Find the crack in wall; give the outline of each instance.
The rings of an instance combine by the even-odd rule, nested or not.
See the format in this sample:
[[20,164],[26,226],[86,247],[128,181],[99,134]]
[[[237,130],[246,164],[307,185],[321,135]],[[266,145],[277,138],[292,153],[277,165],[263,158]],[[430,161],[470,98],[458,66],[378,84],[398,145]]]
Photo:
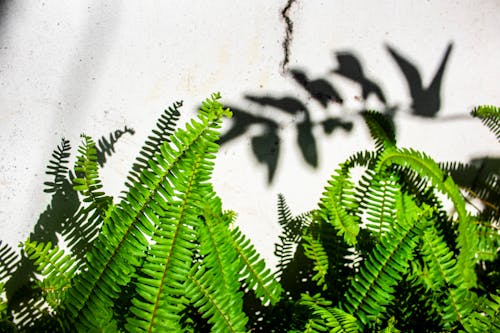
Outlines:
[[283,51],[283,60],[281,63],[281,70],[282,74],[286,74],[287,69],[286,68],[289,62],[290,54],[290,46],[293,36],[293,22],[289,15],[292,5],[298,0],[288,0],[285,6],[281,12],[281,16],[285,22],[285,34],[284,39],[282,43]]

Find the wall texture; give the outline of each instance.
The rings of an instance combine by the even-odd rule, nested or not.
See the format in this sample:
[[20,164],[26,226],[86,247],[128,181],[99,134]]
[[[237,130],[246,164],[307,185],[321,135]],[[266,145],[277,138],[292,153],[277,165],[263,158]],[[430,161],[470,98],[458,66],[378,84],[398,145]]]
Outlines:
[[314,208],[328,177],[337,164],[355,151],[373,147],[359,114],[364,108],[376,108],[394,117],[399,145],[423,149],[438,160],[468,160],[488,157],[498,160],[500,151],[493,136],[467,113],[477,104],[500,104],[498,80],[500,76],[500,4],[497,0],[471,1],[274,1],[209,1],[156,1],[136,2],[114,1],[72,1],[71,5],[58,1],[0,1],[0,227],[2,240],[14,245],[26,238],[43,213],[52,204],[50,194],[43,193],[46,167],[52,151],[64,136],[73,146],[72,164],[81,132],[98,139],[126,128],[134,128],[135,134],[123,133],[101,172],[107,192],[117,197],[130,166],[161,111],[177,100],[184,100],[183,118],[191,117],[201,101],[215,91],[221,91],[225,103],[235,110],[235,119],[225,125],[226,136],[218,157],[214,181],[226,208],[238,212],[238,222],[273,265],[272,250],[280,231],[275,209],[277,193],[283,193],[295,214]]

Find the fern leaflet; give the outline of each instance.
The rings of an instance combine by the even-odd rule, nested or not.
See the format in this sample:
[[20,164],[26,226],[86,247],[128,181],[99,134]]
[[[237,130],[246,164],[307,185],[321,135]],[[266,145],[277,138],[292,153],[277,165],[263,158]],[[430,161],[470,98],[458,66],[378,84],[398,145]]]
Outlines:
[[185,294],[199,311],[203,313],[203,317],[209,317],[208,322],[213,324],[212,331],[219,332],[245,332],[245,325],[248,319],[242,310],[242,298],[237,298],[236,303],[233,297],[226,297],[229,295],[224,288],[220,288],[214,281],[217,281],[215,276],[206,271],[200,266],[195,265],[188,276],[188,282],[185,290]]
[[303,241],[302,245],[304,248],[304,253],[313,263],[313,270],[317,272],[312,278],[313,281],[316,281],[317,285],[321,287],[325,291],[328,287],[326,281],[329,266],[328,261],[328,256],[321,242],[312,235],[310,234],[304,234],[303,237]]
[[343,236],[345,241],[350,245],[355,245],[357,236],[359,232],[359,217],[349,212],[355,204],[354,187],[353,183],[348,179],[349,171],[347,165],[343,165],[335,171],[327,185],[320,201],[318,214],[326,221],[328,221],[337,229],[338,235]]
[[485,105],[474,108],[471,114],[475,117],[479,118],[495,135],[498,141],[500,141],[500,108],[495,106],[488,105]]

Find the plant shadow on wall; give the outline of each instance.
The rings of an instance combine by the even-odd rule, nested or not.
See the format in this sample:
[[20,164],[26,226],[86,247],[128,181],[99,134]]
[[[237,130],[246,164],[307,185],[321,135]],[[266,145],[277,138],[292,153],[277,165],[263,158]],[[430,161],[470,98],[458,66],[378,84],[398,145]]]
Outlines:
[[[44,192],[52,194],[51,201],[44,212],[40,216],[28,238],[32,241],[57,245],[61,236],[70,245],[78,260],[83,260],[93,239],[96,237],[99,225],[99,219],[95,216],[90,216],[91,208],[81,199],[73,188],[75,177],[80,176],[79,171],[72,172],[68,167],[71,147],[69,141],[63,138],[58,146],[52,153],[52,158],[47,166],[46,174],[52,178],[44,183]],[[16,319],[24,323],[21,327],[28,327],[44,315],[38,310],[43,303],[41,289],[32,282],[36,280],[34,264],[22,253],[21,257],[7,244],[3,244],[0,240],[0,261],[3,269],[0,275],[0,283],[4,288],[9,304],[9,311],[16,314]],[[124,134],[134,135],[134,130],[126,126],[122,129],[118,129],[99,139],[95,151],[95,162],[103,167],[107,160],[115,151],[115,145]],[[105,197],[104,201],[110,201],[111,197]]]
[[[396,112],[400,111],[398,106],[387,105],[387,95],[375,79],[369,76],[360,59],[353,51],[335,52],[336,67],[328,71],[324,77],[310,78],[305,69],[297,68],[288,70],[287,75],[309,96],[305,101],[293,96],[251,95],[245,95],[245,99],[255,106],[256,111],[232,105],[228,106],[235,112],[230,127],[221,138],[221,144],[225,144],[245,134],[253,127],[260,127],[262,131],[258,134],[251,137],[251,148],[256,160],[267,168],[267,181],[269,185],[273,182],[279,162],[281,150],[280,132],[291,123],[296,127],[296,142],[303,159],[309,166],[316,168],[319,164],[319,154],[315,131],[318,126],[326,136],[339,130],[350,132],[353,128],[352,116],[364,112],[364,106],[357,110],[347,110],[344,106],[347,97],[343,96],[340,84],[336,86],[330,78],[344,78],[359,85],[360,94],[354,98],[364,104],[370,98],[375,98],[382,106],[382,112],[391,122]],[[446,67],[454,44],[449,43],[444,52],[437,71],[429,84],[425,85],[417,66],[391,46],[386,45],[387,53],[393,60],[406,82],[411,100],[411,114],[417,117],[433,118],[437,116],[441,106],[441,86]],[[324,110],[319,117],[314,113],[314,103]],[[333,104],[340,113],[332,115],[329,109]],[[284,116],[292,120],[284,122],[277,121]]]

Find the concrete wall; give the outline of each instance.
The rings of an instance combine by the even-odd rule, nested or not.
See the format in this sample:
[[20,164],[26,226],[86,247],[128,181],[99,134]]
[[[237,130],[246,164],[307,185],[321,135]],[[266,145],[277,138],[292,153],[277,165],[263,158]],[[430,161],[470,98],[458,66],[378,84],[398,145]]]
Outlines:
[[[224,125],[227,131],[249,119],[253,125],[239,132],[221,147],[213,180],[227,208],[239,213],[238,222],[271,264],[275,263],[272,252],[280,230],[276,214],[276,194],[283,193],[295,214],[314,208],[327,179],[338,163],[356,151],[373,147],[359,113],[365,108],[374,108],[393,114],[400,145],[424,150],[438,160],[469,160],[486,156],[499,157],[500,150],[493,135],[467,114],[477,104],[500,104],[498,80],[500,76],[500,3],[495,0],[471,1],[238,1],[71,1],[7,1],[0,1],[0,238],[12,245],[24,240],[51,201],[51,195],[43,192],[46,167],[52,151],[64,136],[71,141],[74,154],[82,131],[98,139],[126,126],[135,130],[135,134],[122,136],[101,172],[106,190],[116,197],[123,188],[123,182],[133,160],[162,110],[178,99],[184,100],[183,119],[193,116],[199,102],[215,91],[221,91],[225,103],[236,109],[235,122]],[[329,85],[339,94],[323,105],[304,88],[325,93]],[[337,126],[331,134],[324,133],[322,123],[328,119]],[[271,182],[267,163],[258,162],[256,153],[261,159],[276,167]],[[424,93],[416,93],[420,78]],[[309,83],[304,83],[299,74],[305,74]]]

